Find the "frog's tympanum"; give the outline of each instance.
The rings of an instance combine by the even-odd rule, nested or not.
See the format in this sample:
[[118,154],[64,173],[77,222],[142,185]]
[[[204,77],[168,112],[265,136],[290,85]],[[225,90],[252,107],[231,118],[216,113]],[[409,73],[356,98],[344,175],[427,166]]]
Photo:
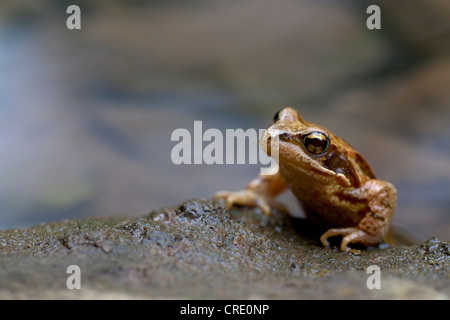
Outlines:
[[261,175],[250,182],[245,190],[236,192],[225,191],[216,193],[215,198],[225,198],[228,206],[239,205],[256,206],[269,215],[272,207],[276,207],[275,197],[288,187],[300,201],[307,216],[314,222],[329,229],[319,238],[324,246],[329,246],[328,238],[342,235],[340,249],[344,251],[348,250],[348,244],[355,243],[371,246],[380,244],[389,231],[396,204],[396,189],[391,183],[377,179],[365,159],[347,143],[323,127],[305,121],[294,109],[285,108],[275,115],[273,124],[266,129],[259,140],[266,153],[271,156],[271,140],[278,139],[278,171],[272,175]]

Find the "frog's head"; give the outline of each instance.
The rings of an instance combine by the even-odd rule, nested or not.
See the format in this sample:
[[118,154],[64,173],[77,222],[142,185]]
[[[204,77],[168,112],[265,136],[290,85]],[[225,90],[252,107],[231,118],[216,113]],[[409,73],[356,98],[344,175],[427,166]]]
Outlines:
[[304,176],[330,178],[335,178],[348,185],[356,185],[360,184],[362,174],[369,176],[373,176],[371,169],[360,155],[347,143],[323,127],[308,122],[303,119],[298,112],[291,108],[285,108],[275,114],[273,124],[268,127],[261,137],[260,142],[264,150],[271,156],[273,143],[278,143],[278,159],[281,169],[286,168],[290,174],[295,174]]

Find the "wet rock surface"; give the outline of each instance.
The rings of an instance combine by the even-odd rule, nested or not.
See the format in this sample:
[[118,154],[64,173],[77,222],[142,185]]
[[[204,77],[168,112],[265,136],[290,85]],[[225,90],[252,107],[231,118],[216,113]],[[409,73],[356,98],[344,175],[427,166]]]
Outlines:
[[[139,218],[91,218],[80,220],[68,220],[36,226],[28,229],[12,229],[0,232],[0,298],[79,299],[161,298],[166,299],[351,299],[448,299],[450,295],[450,244],[434,237],[423,243],[414,245],[398,244],[394,245],[382,244],[377,247],[342,253],[335,247],[323,248],[318,239],[322,231],[304,219],[293,219],[277,211],[269,218],[257,211],[245,208],[226,209],[223,204],[195,198],[177,206],[161,209]],[[81,290],[69,290],[66,285],[67,269],[71,264],[81,267]],[[372,265],[379,266],[381,289],[368,289],[367,282],[371,274],[365,270]]]
[[[4,0],[0,2],[0,41],[1,45],[0,104],[0,229],[23,228],[45,222],[110,214],[138,217],[152,209],[175,204],[182,199],[210,197],[218,190],[240,190],[259,173],[260,165],[175,165],[170,156],[175,144],[170,135],[179,127],[193,132],[193,121],[203,120],[203,129],[262,129],[267,127],[278,110],[287,106],[297,109],[306,120],[322,125],[353,145],[369,163],[379,179],[391,182],[399,190],[395,221],[415,232],[424,241],[432,235],[449,242],[450,138],[450,49],[450,2],[441,0],[310,1],[306,0],[180,1],[78,1],[82,12],[82,31],[70,31],[66,29],[67,4],[60,1]],[[368,5],[380,5],[382,30],[369,30],[366,26]],[[292,208],[297,205],[296,199],[291,199]]]

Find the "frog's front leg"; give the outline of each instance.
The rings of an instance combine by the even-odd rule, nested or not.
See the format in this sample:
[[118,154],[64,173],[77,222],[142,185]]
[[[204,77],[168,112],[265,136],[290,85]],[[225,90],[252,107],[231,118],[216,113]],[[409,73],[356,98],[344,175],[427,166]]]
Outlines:
[[281,207],[274,200],[275,197],[284,191],[286,187],[280,175],[279,170],[277,173],[270,175],[260,175],[249,183],[245,190],[235,192],[229,191],[223,191],[217,192],[212,199],[217,199],[222,198],[226,199],[227,207],[230,208],[236,205],[255,207],[260,208],[263,213],[270,216],[272,207]]
[[396,202],[396,190],[394,186],[387,182],[373,179],[368,181],[360,188],[347,192],[346,195],[352,196],[356,199],[368,199],[368,211],[364,217],[356,227],[330,229],[323,234],[320,239],[324,246],[329,246],[328,238],[339,235],[343,237],[340,247],[341,251],[346,251],[349,243],[359,243],[367,246],[376,245],[380,243],[389,231],[395,208]]

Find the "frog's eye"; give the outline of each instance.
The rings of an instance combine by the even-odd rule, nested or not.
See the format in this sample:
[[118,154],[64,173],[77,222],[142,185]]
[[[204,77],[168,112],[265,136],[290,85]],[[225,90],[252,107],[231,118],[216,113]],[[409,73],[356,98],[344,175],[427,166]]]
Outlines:
[[328,136],[321,132],[313,132],[304,136],[303,140],[303,144],[306,149],[312,154],[317,155],[324,153],[327,150],[330,143],[329,138]]
[[280,120],[280,114],[282,110],[280,110],[274,115],[273,120],[273,122],[275,122],[279,120]]

